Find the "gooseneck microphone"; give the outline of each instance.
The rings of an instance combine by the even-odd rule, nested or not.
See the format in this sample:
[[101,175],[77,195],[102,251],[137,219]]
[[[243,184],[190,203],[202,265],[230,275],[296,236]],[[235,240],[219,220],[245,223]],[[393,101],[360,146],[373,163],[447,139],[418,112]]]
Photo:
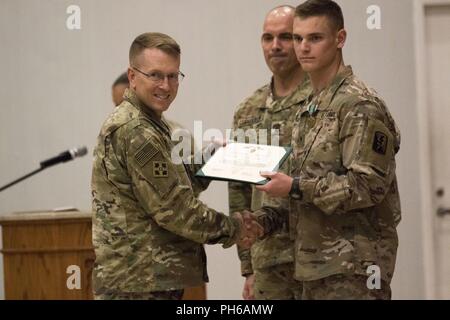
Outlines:
[[60,163],[69,161],[82,156],[86,155],[88,151],[87,147],[83,146],[82,147],[74,148],[63,152],[56,156],[40,162],[40,168],[35,170],[28,174],[15,180],[0,188],[0,192],[37,173],[49,167]]
[[54,157],[48,159],[41,162],[40,163],[41,168],[45,168],[64,162],[75,159],[77,157],[81,157],[87,154],[87,149],[84,145],[83,147],[73,148],[69,150],[65,151]]

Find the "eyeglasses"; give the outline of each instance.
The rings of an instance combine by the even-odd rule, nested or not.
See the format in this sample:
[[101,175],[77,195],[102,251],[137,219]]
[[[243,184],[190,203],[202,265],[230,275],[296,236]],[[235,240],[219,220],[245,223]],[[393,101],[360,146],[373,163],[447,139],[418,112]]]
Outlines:
[[180,70],[176,73],[166,74],[156,71],[150,73],[146,73],[134,67],[131,68],[142,74],[151,80],[156,84],[160,84],[164,82],[165,78],[167,77],[169,83],[172,84],[177,84],[181,82],[185,77],[185,76]]

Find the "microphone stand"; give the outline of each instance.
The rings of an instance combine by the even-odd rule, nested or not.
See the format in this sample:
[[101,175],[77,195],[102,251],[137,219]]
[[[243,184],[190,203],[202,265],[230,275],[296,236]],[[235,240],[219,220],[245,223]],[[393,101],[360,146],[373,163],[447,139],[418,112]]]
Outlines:
[[0,188],[0,192],[28,178],[45,169],[47,167],[40,167],[40,168],[33,171],[17,179],[12,182],[7,184],[8,185],[3,186]]

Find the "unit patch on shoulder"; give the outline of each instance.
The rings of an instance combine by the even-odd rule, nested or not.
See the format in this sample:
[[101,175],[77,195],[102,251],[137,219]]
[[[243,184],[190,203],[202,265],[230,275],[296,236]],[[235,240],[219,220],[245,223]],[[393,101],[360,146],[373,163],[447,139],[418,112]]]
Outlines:
[[384,155],[386,154],[388,142],[388,137],[383,133],[379,131],[376,131],[374,135],[373,143],[372,147],[373,151],[374,151],[379,154]]
[[168,177],[168,166],[167,162],[161,161],[153,161],[153,176],[157,178],[166,177]]

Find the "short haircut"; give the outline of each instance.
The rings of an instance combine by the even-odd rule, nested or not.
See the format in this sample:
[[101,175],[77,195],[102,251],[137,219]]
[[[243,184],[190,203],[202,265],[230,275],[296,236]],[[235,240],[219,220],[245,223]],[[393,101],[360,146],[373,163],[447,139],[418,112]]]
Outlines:
[[326,16],[331,23],[331,27],[334,27],[336,32],[344,28],[344,19],[342,11],[338,4],[331,0],[308,0],[296,7],[295,15],[296,17],[303,18],[322,16]]
[[295,7],[290,5],[279,5],[275,7],[268,11],[270,12],[267,13],[270,13],[278,9],[285,8],[286,8],[290,9],[295,10]]
[[136,61],[137,56],[144,50],[148,48],[156,48],[170,55],[177,57],[181,54],[181,49],[177,42],[172,38],[166,34],[153,32],[149,32],[140,35],[136,37],[131,45],[129,53],[129,63],[133,66]]
[[129,82],[127,72],[124,72],[115,80],[112,86],[113,87],[117,86],[118,85],[123,84],[129,86]]

